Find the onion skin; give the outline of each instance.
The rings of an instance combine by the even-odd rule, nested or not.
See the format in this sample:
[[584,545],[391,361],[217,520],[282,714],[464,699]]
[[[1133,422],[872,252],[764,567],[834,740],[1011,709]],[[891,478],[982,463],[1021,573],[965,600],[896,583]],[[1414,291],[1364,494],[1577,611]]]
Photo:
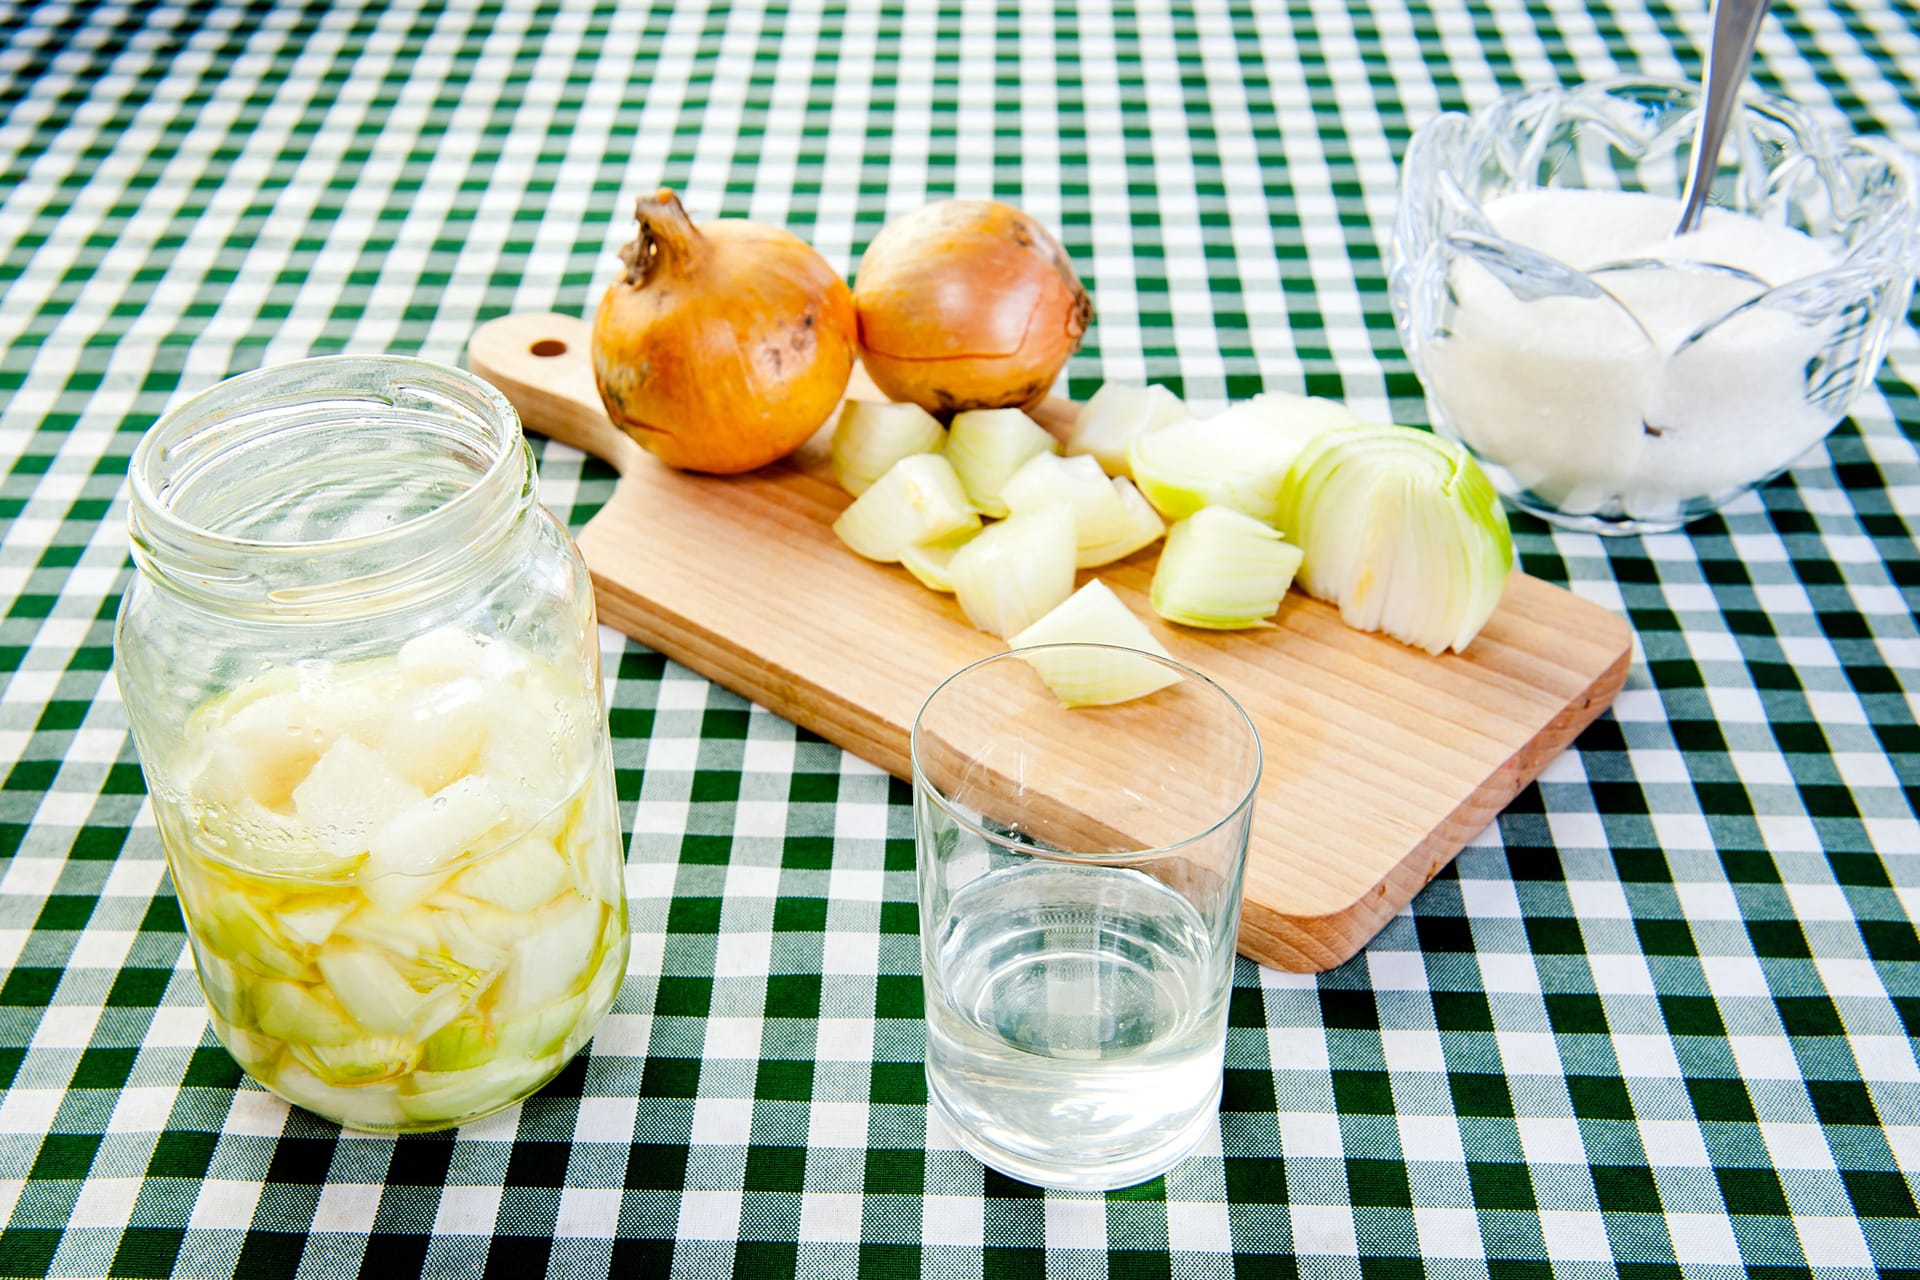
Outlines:
[[611,420],[671,468],[731,475],[764,466],[796,450],[828,419],[844,394],[855,356],[857,324],[848,287],[814,249],[784,230],[742,220],[717,220],[695,228],[671,189],[637,200],[638,237],[620,253],[627,270],[605,292],[593,325],[591,353],[596,385]]
[[888,223],[870,244],[859,266],[854,294],[863,363],[876,385],[892,399],[914,402],[944,420],[961,411],[986,408],[1030,408],[1044,400],[1067,361],[1079,347],[1094,314],[1091,301],[1060,244],[1042,224],[1008,205],[993,201],[950,199],[931,204]]

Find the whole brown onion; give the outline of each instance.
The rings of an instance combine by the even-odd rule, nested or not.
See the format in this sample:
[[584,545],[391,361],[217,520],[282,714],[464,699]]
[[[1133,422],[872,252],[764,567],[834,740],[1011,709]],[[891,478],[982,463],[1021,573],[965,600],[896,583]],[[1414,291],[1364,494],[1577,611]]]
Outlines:
[[913,402],[944,419],[960,410],[1031,406],[1044,399],[1070,356],[1078,349],[1093,315],[1091,301],[1060,244],[1044,226],[1015,208],[991,200],[949,199],[931,204],[888,223],[868,247],[854,281],[862,361],[877,386],[893,399]]

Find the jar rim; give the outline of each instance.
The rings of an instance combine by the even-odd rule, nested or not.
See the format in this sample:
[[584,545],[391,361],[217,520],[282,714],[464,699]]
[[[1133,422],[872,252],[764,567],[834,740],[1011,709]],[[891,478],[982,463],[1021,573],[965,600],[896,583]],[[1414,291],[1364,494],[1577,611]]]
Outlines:
[[[212,598],[229,608],[248,602],[274,609],[299,609],[381,596],[432,575],[492,540],[533,502],[532,463],[516,411],[504,393],[468,370],[412,356],[339,354],[275,364],[224,379],[169,408],[146,430],[129,461],[129,530],[135,562],[144,573],[192,596]],[[329,426],[353,431],[381,412],[432,434],[462,466],[458,489],[379,528],[351,528],[314,537],[276,537],[229,529],[179,509],[182,501],[221,491],[250,454],[282,466],[274,449]],[[366,417],[326,412],[363,405]]]

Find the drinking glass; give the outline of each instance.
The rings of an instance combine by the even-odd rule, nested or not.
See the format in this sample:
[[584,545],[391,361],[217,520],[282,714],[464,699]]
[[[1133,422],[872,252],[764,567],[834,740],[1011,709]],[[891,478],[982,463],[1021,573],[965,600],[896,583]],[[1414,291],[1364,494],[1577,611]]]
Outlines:
[[[1205,676],[1171,661],[1098,645],[1056,645],[1005,652],[960,670],[933,692],[916,717],[911,742],[927,1036],[927,1076],[931,1103],[963,1146],[991,1168],[1040,1186],[1095,1191],[1141,1183],[1174,1167],[1201,1140],[1217,1112],[1248,834],[1262,754],[1257,733],[1235,700]],[[1157,663],[1173,681],[1154,693],[1111,706],[1065,706],[1035,669],[1116,661]]]

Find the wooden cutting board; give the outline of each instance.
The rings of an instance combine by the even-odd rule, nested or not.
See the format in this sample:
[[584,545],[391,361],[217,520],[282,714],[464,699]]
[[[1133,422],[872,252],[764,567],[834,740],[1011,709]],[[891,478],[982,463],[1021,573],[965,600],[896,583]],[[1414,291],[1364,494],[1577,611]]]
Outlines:
[[[1239,950],[1259,962],[1296,972],[1330,969],[1354,954],[1618,694],[1628,667],[1632,633],[1621,617],[1545,582],[1514,573],[1498,610],[1466,654],[1437,657],[1343,625],[1333,608],[1290,592],[1272,629],[1216,634],[1164,624],[1146,604],[1157,546],[1097,572],[1161,639],[1174,657],[1208,674],[1242,702],[1262,735],[1265,759],[1249,858]],[[947,674],[1004,646],[968,624],[952,598],[925,590],[903,569],[866,562],[840,545],[829,524],[848,501],[827,469],[825,431],[790,460],[742,477],[708,477],[666,469],[609,423],[592,382],[586,325],[571,316],[518,314],[485,324],[471,339],[469,367],[505,392],[529,429],[602,457],[622,473],[612,499],[578,538],[595,583],[601,619],[651,647],[898,776],[909,777],[908,731],[919,704]],[[1055,399],[1035,415],[1054,430],[1071,420],[1073,405]]]

